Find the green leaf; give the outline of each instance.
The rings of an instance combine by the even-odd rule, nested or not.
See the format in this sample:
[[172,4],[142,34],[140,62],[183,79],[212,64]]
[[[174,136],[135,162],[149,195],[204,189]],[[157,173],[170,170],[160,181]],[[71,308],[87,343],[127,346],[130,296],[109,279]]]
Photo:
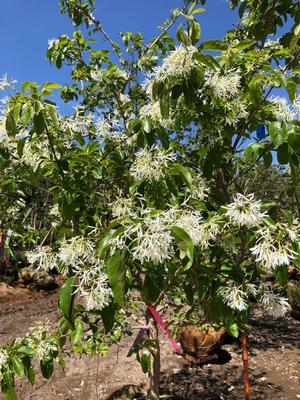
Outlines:
[[22,83],[22,92],[24,92],[28,89],[27,88],[31,87],[36,89],[40,86],[38,85],[34,82],[26,81]]
[[194,102],[194,98],[193,93],[194,93],[193,88],[191,84],[190,80],[185,80],[182,85],[184,96],[186,104],[188,107],[192,107],[192,106]]
[[13,369],[16,374],[20,376],[21,375],[24,373],[24,369],[23,364],[20,358],[17,357],[13,357],[11,360]]
[[290,147],[298,154],[300,154],[300,133],[294,132],[296,133],[290,133],[287,138],[287,141]]
[[37,134],[39,134],[39,135],[43,133],[45,129],[45,122],[44,117],[42,112],[39,112],[39,113],[35,115],[33,120],[34,126],[34,128]]
[[187,33],[183,30],[182,25],[179,25],[179,26],[176,33],[178,40],[182,43],[186,45],[189,45],[190,43]]
[[46,82],[42,87],[42,89],[47,89],[45,90],[52,89],[59,89],[63,87],[59,84],[52,82]]
[[34,109],[28,104],[26,104],[22,106],[21,113],[21,120],[23,125],[27,126],[32,119],[34,114]]
[[281,145],[285,140],[284,134],[284,130],[282,128],[281,122],[277,121],[269,123],[268,129],[272,141],[275,146]]
[[25,144],[25,140],[22,139],[18,141],[17,146],[17,153],[20,158],[22,158],[24,146]]
[[270,216],[267,216],[263,218],[264,223],[273,231],[275,231],[277,229],[277,225],[276,224]]
[[277,267],[275,271],[274,272],[275,278],[278,283],[282,286],[286,286],[286,285],[288,282],[289,278],[288,271],[288,267],[284,265],[285,266],[281,266]]
[[152,129],[151,119],[150,118],[146,118],[143,122],[143,129],[146,133],[150,133]]
[[24,369],[24,374],[27,378],[31,385],[33,385],[35,381],[35,373],[31,365],[31,361],[30,357],[27,356],[22,358]]
[[170,104],[170,95],[169,91],[167,87],[165,87],[162,93],[162,95],[160,99],[160,108],[161,114],[163,119],[167,119],[169,118]]
[[54,368],[54,364],[52,359],[45,361],[41,361],[40,364],[41,371],[44,378],[48,379],[52,376]]
[[191,23],[192,25],[190,37],[192,45],[194,45],[199,41],[201,34],[201,29],[200,25],[197,21],[193,20],[192,21]]
[[55,108],[51,106],[49,106],[48,105],[47,110],[49,113],[54,126],[56,128],[58,127],[58,123],[57,112]]
[[211,68],[214,69],[220,69],[220,65],[219,64],[215,59],[215,58],[208,54],[198,53],[200,52],[194,52],[193,57],[193,59],[195,59],[206,66]]
[[73,332],[72,330],[71,337],[72,344],[76,344],[80,339],[83,332],[83,324],[81,320],[80,319],[76,319],[75,322],[75,328]]
[[194,10],[193,9],[192,15],[194,15],[198,13],[201,13],[205,11],[205,8],[198,8]]
[[110,244],[110,241],[114,238],[120,234],[124,231],[124,227],[122,226],[117,227],[119,228],[113,228],[109,229],[102,239],[98,242],[97,247],[97,252],[99,256],[99,257],[103,259],[105,255]]
[[194,245],[190,237],[186,231],[179,227],[174,226],[176,227],[172,227],[171,231],[178,248],[180,252],[180,256],[181,260],[187,259],[183,266],[184,267],[179,270],[184,271],[185,271],[189,269],[192,265],[193,261],[194,249]]
[[202,49],[218,51],[222,51],[227,50],[228,46],[225,42],[218,40],[209,40],[205,42],[200,46]]
[[229,331],[230,335],[234,337],[234,338],[238,338],[239,334],[239,328],[237,324],[235,323],[229,326]]
[[173,99],[175,100],[179,98],[182,93],[182,86],[180,84],[176,84],[172,89],[171,94]]
[[193,187],[193,180],[190,172],[188,168],[180,164],[176,164],[174,165],[173,165],[169,172],[172,175],[177,175],[182,177],[190,189],[194,188]]
[[15,392],[14,377],[11,371],[8,371],[4,373],[1,380],[1,388],[2,392],[4,395],[5,400],[17,400],[16,394]]
[[272,153],[269,151],[263,155],[264,164],[265,168],[269,168],[271,165],[273,160]]
[[101,309],[101,315],[104,326],[105,332],[106,333],[110,332],[113,327],[115,319],[115,313],[117,309],[117,305],[114,303],[110,303],[109,306],[105,307],[102,311]]
[[65,318],[72,324],[74,330],[73,320],[74,302],[74,289],[75,277],[73,276],[67,279],[61,288],[60,293],[59,303],[59,307],[63,313]]
[[262,201],[261,204],[261,208],[263,209],[267,209],[272,208],[277,206],[277,203],[275,201],[271,200],[264,200],[266,201]]
[[161,128],[157,128],[157,132],[156,132],[158,137],[161,142],[164,149],[168,149],[170,144],[168,133],[164,128],[160,127]]
[[154,80],[153,84],[152,85],[152,96],[154,100],[158,100],[158,98],[160,98],[165,85],[163,81]]
[[289,159],[288,143],[285,142],[278,147],[277,152],[277,158],[279,163],[283,165],[288,163]]
[[142,354],[142,356],[140,358],[140,363],[144,374],[145,373],[150,373],[151,371],[151,355],[150,353],[148,354]]
[[143,285],[143,288],[141,294],[143,301],[147,304],[149,304],[155,302],[158,297],[160,293],[160,292],[159,288],[155,285],[154,281],[152,280],[150,276],[146,275]]
[[12,111],[10,111],[7,115],[5,123],[5,126],[8,136],[13,137],[15,137],[18,132],[16,123],[14,118],[13,115]]
[[112,290],[115,302],[120,306],[123,307],[125,303],[126,281],[126,272],[125,259],[125,255],[123,251],[117,250],[114,255],[108,258],[106,263],[107,267],[107,271],[110,285]]

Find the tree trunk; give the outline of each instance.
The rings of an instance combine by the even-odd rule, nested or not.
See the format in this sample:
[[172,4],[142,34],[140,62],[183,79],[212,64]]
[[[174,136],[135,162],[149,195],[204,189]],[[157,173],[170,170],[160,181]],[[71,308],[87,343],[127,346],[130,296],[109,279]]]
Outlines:
[[147,400],[159,400],[160,373],[161,366],[160,355],[160,346],[158,332],[158,328],[157,324],[155,320],[151,318],[149,323],[150,333],[150,337],[154,343],[154,348],[151,350],[152,358],[151,372],[149,374],[149,379],[147,395]]
[[243,332],[241,337],[242,345],[242,355],[244,370],[244,386],[245,400],[250,400],[250,388],[249,379],[248,360],[247,340],[247,333]]

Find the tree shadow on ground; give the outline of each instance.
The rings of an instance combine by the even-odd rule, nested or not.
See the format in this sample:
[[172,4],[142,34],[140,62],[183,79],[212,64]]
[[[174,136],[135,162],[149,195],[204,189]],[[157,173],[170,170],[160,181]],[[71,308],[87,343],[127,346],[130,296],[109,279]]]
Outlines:
[[[243,383],[243,372],[240,367],[234,366],[227,367],[223,366],[217,371],[209,367],[204,369],[200,368],[191,367],[187,365],[182,369],[175,373],[169,374],[163,374],[162,378],[161,391],[163,395],[176,395],[183,400],[196,400],[200,399],[211,400],[239,400],[244,398]],[[266,384],[263,379],[265,373],[252,374],[252,379],[250,379],[251,395],[251,400],[263,400],[267,398],[279,399],[283,389],[278,385],[272,384]]]
[[256,309],[253,314],[250,320],[250,324],[252,327],[249,337],[250,348],[262,350],[265,350],[284,347],[290,349],[294,349],[300,346],[300,337],[299,333],[300,327],[300,322],[292,318],[293,317],[275,319],[269,316],[263,314],[261,309]]

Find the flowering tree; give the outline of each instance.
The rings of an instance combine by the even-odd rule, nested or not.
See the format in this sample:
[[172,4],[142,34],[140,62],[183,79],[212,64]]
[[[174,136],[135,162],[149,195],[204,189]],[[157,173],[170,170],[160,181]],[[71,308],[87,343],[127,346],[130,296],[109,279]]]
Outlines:
[[[261,303],[273,317],[281,317],[288,308],[287,300],[263,281],[266,273],[273,273],[281,286],[286,285],[288,265],[293,264],[299,267],[299,223],[291,211],[272,201],[262,201],[240,185],[242,178],[262,160],[268,169],[276,156],[280,164],[286,165],[294,183],[293,195],[298,203],[300,142],[298,82],[299,30],[299,3],[293,0],[268,2],[262,0],[230,1],[231,8],[239,7],[240,21],[222,40],[201,41],[201,30],[197,17],[205,10],[193,2],[186,0],[161,27],[161,33],[147,45],[140,33],[126,32],[120,34],[120,43],[114,42],[94,16],[94,1],[61,0],[61,10],[69,15],[75,27],[83,25],[82,29],[49,41],[47,58],[59,68],[65,63],[71,65],[73,84],[62,87],[48,82],[41,86],[31,82],[23,83],[21,92],[14,90],[13,83],[3,78],[0,88],[14,91],[3,103],[1,126],[1,162],[6,175],[14,173],[7,191],[0,194],[16,208],[13,220],[3,209],[1,216],[5,229],[19,229],[10,233],[11,241],[24,237],[22,226],[14,223],[26,209],[26,193],[20,188],[30,181],[34,194],[41,202],[32,240],[21,242],[26,247],[28,260],[42,270],[56,269],[68,277],[61,291],[60,304],[62,316],[55,332],[45,323],[32,329],[26,337],[14,341],[0,352],[1,388],[7,399],[14,399],[14,374],[24,374],[33,384],[34,376],[31,359],[39,358],[43,376],[51,377],[55,358],[63,365],[62,351],[66,339],[70,338],[74,352],[103,353],[112,340],[117,340],[128,328],[129,305],[136,300],[157,307],[179,293],[190,306],[199,302],[208,321],[225,327],[236,338],[240,331],[246,331],[251,299]],[[150,374],[148,399],[159,399],[160,358],[157,325],[147,308],[139,309],[135,306],[136,314],[148,324],[150,338],[136,351],[144,371]],[[77,101],[74,115],[61,116],[54,102],[48,98],[58,88],[64,101]],[[111,49],[97,50],[97,38],[100,34],[105,37]],[[294,26],[282,36],[276,31],[288,20]],[[179,22],[176,40],[167,33]],[[276,218],[270,218],[269,207],[276,208]],[[279,87],[284,97],[273,94]],[[277,40],[268,39],[276,33]]]

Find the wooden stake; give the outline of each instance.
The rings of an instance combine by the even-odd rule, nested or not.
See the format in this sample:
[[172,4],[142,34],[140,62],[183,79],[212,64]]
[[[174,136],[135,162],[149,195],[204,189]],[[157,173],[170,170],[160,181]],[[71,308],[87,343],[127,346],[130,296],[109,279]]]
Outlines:
[[241,336],[242,346],[242,354],[244,373],[244,386],[245,400],[250,400],[250,393],[249,374],[248,359],[247,340],[247,333],[243,332]]

